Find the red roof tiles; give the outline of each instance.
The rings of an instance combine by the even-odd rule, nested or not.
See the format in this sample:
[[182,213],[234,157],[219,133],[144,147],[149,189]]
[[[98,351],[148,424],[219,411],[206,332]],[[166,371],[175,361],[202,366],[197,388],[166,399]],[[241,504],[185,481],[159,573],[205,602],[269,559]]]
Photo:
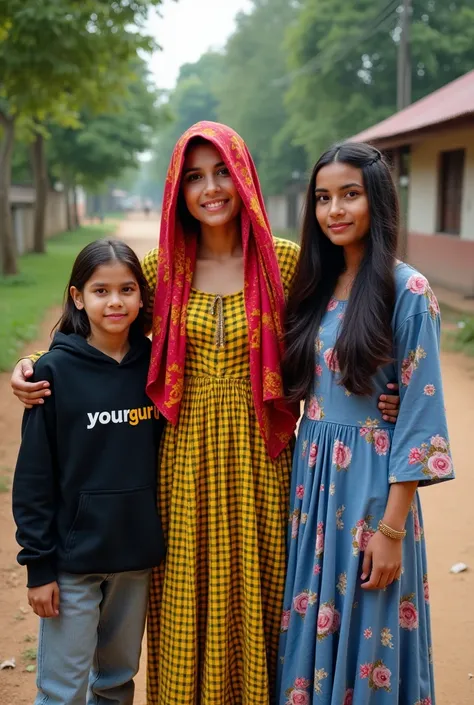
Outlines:
[[365,130],[351,138],[352,141],[368,141],[373,142],[413,132],[436,124],[445,122],[474,112],[474,70],[473,70],[448,84],[381,122]]

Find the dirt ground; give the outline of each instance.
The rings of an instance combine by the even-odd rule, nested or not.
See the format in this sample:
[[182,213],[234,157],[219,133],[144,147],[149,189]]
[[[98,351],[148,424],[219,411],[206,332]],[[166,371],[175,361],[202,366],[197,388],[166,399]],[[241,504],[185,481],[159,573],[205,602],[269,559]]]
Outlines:
[[[474,705],[474,492],[474,360],[458,355],[445,353],[442,357],[443,375],[451,441],[457,475],[456,481],[421,490],[429,558],[434,650],[437,688],[437,705]],[[35,646],[38,619],[31,612],[27,604],[24,571],[16,563],[17,548],[11,511],[11,496],[8,490],[0,493],[0,662],[15,657],[17,668],[0,671],[0,705],[32,705],[35,694],[35,674],[26,670]],[[5,478],[10,488],[18,446],[22,408],[11,395],[8,373],[0,376],[0,479]],[[141,254],[155,245],[159,226],[156,219],[145,220],[137,217],[122,222],[119,233]],[[45,317],[38,340],[27,347],[29,351],[43,348],[48,345],[49,332],[58,315],[58,311],[48,311]],[[144,667],[137,678],[136,705],[145,705]],[[450,566],[459,561],[466,563],[471,569],[457,575],[449,573]]]

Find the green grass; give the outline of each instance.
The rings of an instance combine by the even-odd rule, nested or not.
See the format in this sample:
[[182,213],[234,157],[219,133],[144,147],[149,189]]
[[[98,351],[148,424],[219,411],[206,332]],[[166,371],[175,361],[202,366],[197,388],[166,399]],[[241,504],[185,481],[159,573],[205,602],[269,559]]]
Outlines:
[[37,657],[37,652],[36,648],[28,648],[23,651],[22,657],[24,661],[35,661]]
[[106,219],[119,220],[123,220],[126,216],[126,212],[124,211],[115,211],[111,212],[107,212],[104,214],[104,218]]
[[463,314],[458,310],[452,308],[443,303],[439,303],[441,313],[442,323],[448,328],[457,327],[458,322],[463,319]]
[[474,318],[470,316],[459,314],[458,319],[458,324],[456,329],[446,331],[444,335],[445,347],[450,350],[463,353],[474,357]]
[[47,242],[47,255],[27,254],[19,259],[20,274],[9,277],[0,277],[0,371],[9,371],[17,359],[22,346],[36,337],[39,325],[44,315],[50,307],[61,304],[64,291],[76,255],[84,246],[93,240],[113,234],[116,226],[112,223],[108,224],[85,226],[71,233],[63,233]]
[[[125,220],[127,213],[124,211],[110,211],[102,213],[102,217],[106,220],[112,220],[116,221]],[[94,218],[97,220],[100,214],[91,212],[86,215],[87,218]]]
[[8,482],[7,478],[3,477],[0,476],[0,493],[5,493],[9,491],[10,487],[9,480]]
[[474,318],[467,314],[452,308],[444,304],[440,304],[442,320],[442,345],[445,350],[459,352],[472,356],[474,356]]

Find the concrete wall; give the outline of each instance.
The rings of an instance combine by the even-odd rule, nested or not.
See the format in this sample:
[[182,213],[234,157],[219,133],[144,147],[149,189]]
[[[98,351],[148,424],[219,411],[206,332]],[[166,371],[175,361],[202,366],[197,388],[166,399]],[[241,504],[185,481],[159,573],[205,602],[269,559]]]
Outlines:
[[[408,206],[408,227],[409,231],[408,258],[411,264],[419,269],[433,282],[467,295],[474,295],[474,129],[465,128],[427,137],[423,142],[412,145],[410,171]],[[439,161],[441,151],[465,149],[465,165],[461,219],[461,231],[459,236],[437,234]]]
[[474,242],[447,235],[433,235],[410,232],[408,239],[408,261],[428,278],[432,284],[437,284],[456,292],[469,296],[474,296]]
[[272,229],[276,231],[280,231],[285,230],[288,226],[288,204],[286,195],[282,194],[283,195],[269,196],[265,201],[265,203]]
[[303,213],[306,200],[306,191],[298,193],[297,208],[298,216],[300,225],[301,225],[303,217]]
[[[275,196],[270,196],[265,199],[265,203],[272,229],[276,232],[283,232],[289,229],[294,230],[294,226],[291,222],[289,201],[292,196],[288,194],[282,194]],[[296,208],[297,228],[298,230],[301,224],[303,208],[306,196],[306,192],[300,192],[296,194]]]
[[67,229],[67,207],[65,198],[62,193],[54,192],[50,192],[48,200],[46,219],[46,229],[47,237],[50,237],[59,233]]
[[[34,215],[34,203],[28,202],[25,197],[22,202],[12,204],[12,213],[13,229],[17,247],[17,251],[20,255],[33,249]],[[62,193],[54,192],[50,192],[48,198],[45,225],[46,238],[51,237],[67,229],[67,216],[65,199]]]

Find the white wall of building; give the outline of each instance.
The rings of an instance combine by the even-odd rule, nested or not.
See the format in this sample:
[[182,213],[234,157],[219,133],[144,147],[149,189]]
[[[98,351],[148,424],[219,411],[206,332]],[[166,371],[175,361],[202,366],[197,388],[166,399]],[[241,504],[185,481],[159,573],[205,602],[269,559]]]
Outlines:
[[287,199],[286,195],[277,195],[275,196],[270,196],[265,200],[265,204],[272,230],[277,231],[285,230],[287,228],[288,216],[287,208],[288,209]]
[[420,143],[411,145],[411,157],[408,212],[408,226],[410,231],[419,233],[432,234],[437,232],[439,166],[440,152],[459,149],[465,149],[465,168],[463,188],[463,200],[461,218],[461,229],[460,238],[474,241],[474,129],[465,128],[461,130],[446,131],[438,135],[428,136]]

